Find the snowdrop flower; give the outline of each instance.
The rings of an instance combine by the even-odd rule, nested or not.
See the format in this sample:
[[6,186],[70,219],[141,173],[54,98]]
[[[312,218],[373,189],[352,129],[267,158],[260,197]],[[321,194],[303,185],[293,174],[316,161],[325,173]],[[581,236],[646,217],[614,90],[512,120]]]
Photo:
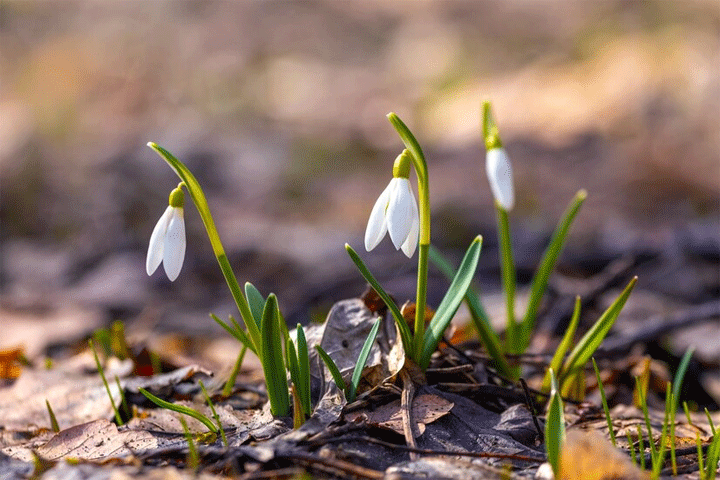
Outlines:
[[409,179],[410,160],[404,152],[396,161],[394,172],[394,177],[378,198],[371,212],[365,234],[365,247],[368,252],[376,247],[388,232],[395,248],[403,251],[408,258],[412,257],[418,244],[419,226],[418,206]]
[[497,203],[508,212],[514,207],[514,193],[512,171],[508,156],[500,141],[498,136],[495,134],[489,136],[486,140],[486,170],[492,193]]
[[184,218],[184,194],[180,185],[170,193],[169,205],[157,223],[151,235],[146,262],[146,270],[148,275],[152,275],[162,261],[164,269],[169,279],[173,281],[178,277],[184,260],[186,245]]

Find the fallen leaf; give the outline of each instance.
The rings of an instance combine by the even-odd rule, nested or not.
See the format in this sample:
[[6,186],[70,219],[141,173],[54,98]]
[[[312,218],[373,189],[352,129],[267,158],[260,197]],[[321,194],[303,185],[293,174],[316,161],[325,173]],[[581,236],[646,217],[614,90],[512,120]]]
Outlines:
[[627,456],[613,446],[605,437],[594,431],[588,431],[570,430],[560,452],[560,463],[559,480],[641,480],[648,479],[649,475],[635,466]]
[[[413,401],[413,407],[412,414],[421,435],[425,430],[425,425],[431,423],[449,413],[455,404],[439,396],[431,394],[422,394],[415,397]],[[371,425],[391,430],[399,434],[403,435],[402,417],[400,399],[391,402],[378,408],[373,411],[359,411],[351,413],[345,416],[350,422],[360,417],[364,417],[367,423]]]

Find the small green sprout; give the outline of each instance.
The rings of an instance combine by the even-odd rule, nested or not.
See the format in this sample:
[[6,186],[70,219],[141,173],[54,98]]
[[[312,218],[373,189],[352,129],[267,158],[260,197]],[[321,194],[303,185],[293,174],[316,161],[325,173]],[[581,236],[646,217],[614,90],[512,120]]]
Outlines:
[[192,417],[204,424],[208,429],[211,432],[215,434],[219,433],[218,428],[213,422],[212,420],[197,410],[184,406],[171,403],[161,399],[140,387],[139,390],[146,398],[159,407],[163,408]]
[[[102,366],[101,364],[93,341],[90,338],[89,344],[94,356],[95,362],[104,385],[112,407],[118,427],[124,423],[117,408],[114,400]],[[122,396],[122,389],[119,390]]]
[[46,399],[45,401],[48,412],[50,418],[52,430],[56,433],[60,431],[59,425],[53,410],[48,400]]
[[184,435],[188,444],[188,451],[187,464],[188,468],[194,471],[198,470],[199,464],[199,455],[192,435],[189,430],[187,423],[184,418],[180,417],[179,420],[183,429]]
[[545,442],[547,458],[552,468],[555,478],[559,478],[560,457],[560,453],[565,440],[565,423],[564,418],[563,405],[554,371],[550,368],[551,384],[551,391],[545,429]]
[[344,391],[348,403],[352,403],[356,399],[357,388],[361,379],[362,373],[379,330],[381,319],[378,317],[375,321],[363,345],[352,373],[350,384],[346,386],[341,374],[336,364],[320,345],[315,346],[318,353],[330,372],[338,388]]

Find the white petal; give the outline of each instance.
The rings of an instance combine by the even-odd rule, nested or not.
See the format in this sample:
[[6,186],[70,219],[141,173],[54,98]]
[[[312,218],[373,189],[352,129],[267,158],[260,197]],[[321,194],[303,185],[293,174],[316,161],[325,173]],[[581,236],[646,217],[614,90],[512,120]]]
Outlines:
[[159,265],[163,258],[163,254],[165,235],[172,216],[172,207],[168,206],[164,213],[160,218],[155,226],[150,239],[146,261],[146,271],[148,275],[152,275]]
[[413,219],[413,206],[412,202],[414,196],[408,178],[394,178],[391,182],[395,182],[394,188],[391,192],[386,217],[387,227],[392,241],[396,249],[400,248],[407,238],[411,228]]
[[411,258],[413,255],[418,243],[419,233],[419,219],[417,203],[413,194],[412,198],[413,210],[413,219],[410,231],[405,241],[401,247],[402,250],[408,258]]
[[511,210],[514,205],[514,193],[512,173],[512,169],[505,149],[501,148],[495,148],[488,151],[486,155],[486,169],[491,189],[494,197],[499,204],[506,210]]
[[169,279],[173,281],[177,278],[181,270],[184,259],[186,246],[185,230],[183,208],[173,208],[172,218],[169,224],[165,238],[165,242],[163,260],[164,269]]
[[388,204],[391,188],[393,184],[391,181],[378,198],[371,212],[366,229],[364,242],[366,251],[370,251],[378,245],[387,232],[386,215],[386,211]]

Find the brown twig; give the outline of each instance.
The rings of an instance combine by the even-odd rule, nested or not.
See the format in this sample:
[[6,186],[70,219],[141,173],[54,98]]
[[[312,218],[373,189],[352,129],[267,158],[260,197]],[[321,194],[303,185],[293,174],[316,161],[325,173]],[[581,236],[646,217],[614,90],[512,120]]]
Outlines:
[[[415,393],[415,385],[407,372],[404,368],[400,373],[403,385],[401,400],[401,408],[403,431],[407,445],[413,448],[417,447],[415,438],[419,436],[416,425],[413,419],[412,410],[412,405]],[[418,454],[410,451],[410,460],[418,460]]]

